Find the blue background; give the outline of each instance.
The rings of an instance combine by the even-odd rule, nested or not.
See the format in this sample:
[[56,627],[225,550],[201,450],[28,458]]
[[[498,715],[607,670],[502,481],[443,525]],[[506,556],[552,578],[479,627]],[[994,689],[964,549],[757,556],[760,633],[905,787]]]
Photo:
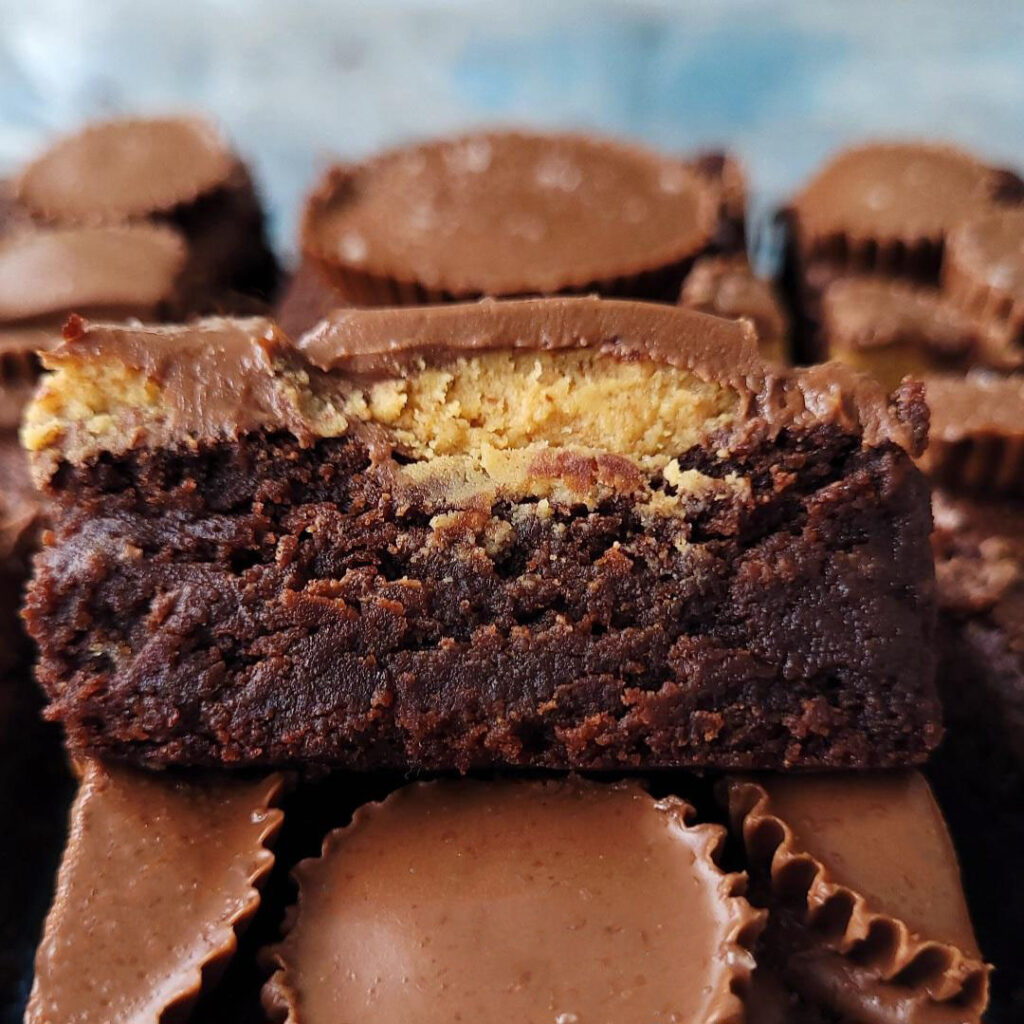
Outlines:
[[359,155],[400,140],[494,122],[594,128],[677,150],[726,143],[742,156],[754,184],[755,207],[763,212],[782,199],[827,153],[847,140],[897,134],[958,140],[997,161],[1024,167],[1024,4],[1023,0],[815,2],[559,2],[379,0],[375,3],[271,0],[0,0],[0,174],[26,157],[47,137],[88,117],[124,111],[204,110],[216,116],[255,167],[271,207],[275,237],[285,252],[292,247],[296,212],[303,192],[332,155]]

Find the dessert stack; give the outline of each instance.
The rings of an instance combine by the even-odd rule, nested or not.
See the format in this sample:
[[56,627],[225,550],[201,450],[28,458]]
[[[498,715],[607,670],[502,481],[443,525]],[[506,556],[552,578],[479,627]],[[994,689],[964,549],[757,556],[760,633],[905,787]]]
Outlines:
[[[1012,178],[945,149],[893,147],[859,151],[793,202],[789,304],[751,270],[744,253],[745,180],[735,159],[716,153],[677,159],[590,137],[494,132],[405,148],[329,172],[306,202],[298,268],[273,318],[206,302],[138,314],[73,297],[59,343],[42,345],[43,374],[19,430],[46,521],[22,610],[49,719],[61,725],[79,786],[25,1017],[28,1022],[169,1020],[643,1022],[980,1022],[989,1000],[989,966],[975,939],[952,840],[922,768],[944,738],[937,608],[1009,571],[984,539],[955,541],[936,590],[929,479],[943,458],[926,454],[932,387],[977,387],[975,376],[926,383],[903,374],[904,335],[894,332],[890,364],[851,359],[793,368],[789,325],[841,355],[823,310],[856,245],[821,223],[858,209],[857,187],[914,190],[922,180],[982,226],[1017,201]],[[978,329],[970,360],[1007,375],[1019,326],[1012,301],[964,295],[951,270],[948,303]],[[923,275],[946,275],[946,235],[960,219],[899,201],[887,228]],[[108,135],[112,149],[132,124],[91,129],[27,168],[12,192],[21,218],[70,151],[79,181]],[[244,236],[251,203],[227,201],[173,275],[195,297],[214,271],[185,272],[190,252]],[[950,733],[977,737],[989,699],[967,665]],[[852,284],[912,292],[929,289],[889,255]],[[1012,442],[969,479],[1016,486]],[[217,182],[241,180],[240,164],[225,159]],[[972,543],[984,568],[964,567]]]

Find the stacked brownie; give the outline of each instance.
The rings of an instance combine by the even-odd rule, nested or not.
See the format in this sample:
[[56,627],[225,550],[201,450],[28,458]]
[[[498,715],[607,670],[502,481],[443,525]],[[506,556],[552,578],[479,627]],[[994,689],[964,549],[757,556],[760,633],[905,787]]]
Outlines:
[[24,418],[21,439],[52,512],[24,608],[49,719],[62,725],[80,784],[26,1017],[28,1021],[186,1020],[635,1022],[979,1022],[988,1002],[989,968],[976,945],[947,829],[919,767],[941,741],[929,483],[919,465],[929,430],[925,388],[913,380],[891,390],[841,364],[784,368],[788,317],[742,257],[742,187],[731,159],[674,160],[589,138],[489,134],[415,147],[332,172],[307,204],[300,267],[282,311],[300,337],[259,316],[149,325],[74,317],[42,359],[47,372]]

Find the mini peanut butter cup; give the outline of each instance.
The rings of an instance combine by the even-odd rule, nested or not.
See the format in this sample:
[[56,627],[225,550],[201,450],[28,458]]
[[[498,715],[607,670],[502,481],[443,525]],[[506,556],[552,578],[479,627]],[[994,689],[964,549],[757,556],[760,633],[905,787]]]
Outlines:
[[773,362],[786,362],[788,353],[789,318],[770,282],[756,277],[744,255],[703,257],[694,264],[683,285],[679,299],[680,305],[703,312],[732,319],[747,318],[755,325],[761,357]]
[[904,377],[943,372],[964,372],[976,364],[1010,371],[1021,361],[977,318],[961,309],[936,288],[878,276],[853,275],[837,278],[825,288],[821,302],[821,330],[831,358],[873,374],[886,388],[895,388]]
[[57,223],[109,223],[169,212],[227,184],[240,167],[237,159],[212,125],[200,118],[125,119],[94,124],[55,143],[26,167],[16,182],[16,200],[37,219]]
[[84,763],[54,900],[36,957],[36,972],[25,1020],[30,1023],[182,1020],[203,986],[222,969],[235,951],[238,934],[259,906],[258,889],[274,862],[268,845],[281,825],[282,813],[273,807],[284,781],[277,775],[254,781],[154,775],[91,761]]
[[292,1023],[400,1021],[410,1024],[479,1020],[578,1022],[613,1020],[618,1024],[741,1022],[762,917],[743,899],[745,876],[725,874],[716,864],[724,831],[715,825],[690,825],[691,808],[676,798],[656,802],[636,784],[601,785],[573,778],[550,782],[447,782],[413,785],[357,812],[351,825],[328,836],[320,858],[301,863],[296,871],[300,897],[286,939],[270,953],[278,969],[263,992],[268,1011]]
[[937,482],[951,489],[1012,496],[1024,495],[1024,375],[1005,376],[975,369],[965,377],[931,375],[924,380],[930,413],[929,445],[918,462]]
[[1013,208],[1000,209],[969,218],[953,229],[948,238],[943,267],[943,287],[966,310],[1005,332],[1008,343],[1024,358],[1024,205]]
[[742,836],[756,884],[769,906],[771,923],[763,941],[783,968],[784,979],[802,995],[846,1019],[879,1024],[962,1024],[979,1021],[987,1004],[989,969],[979,953],[961,887],[959,868],[946,825],[924,778],[918,772],[888,775],[794,777],[776,776],[729,780],[723,787],[735,831]]
[[965,217],[987,211],[1004,196],[1007,173],[989,167],[966,152],[948,146],[908,143],[874,143],[846,150],[834,157],[793,200],[787,214],[802,267],[818,260],[847,271],[895,274],[925,281],[937,280],[944,241],[949,231]]
[[636,147],[585,136],[532,135],[508,132],[465,136],[387,152],[361,165],[333,167],[307,202],[301,244],[306,258],[319,263],[342,300],[359,305],[409,305],[469,298],[593,292],[619,296],[674,299],[687,269],[700,253],[742,243],[742,185],[735,164],[719,154],[694,161],[670,158]]
[[187,241],[188,253],[185,274],[191,301],[185,313],[248,311],[253,296],[268,300],[276,280],[277,266],[264,240],[262,211],[248,170],[211,123],[199,118],[172,117],[147,119],[123,119],[91,124],[76,134],[60,139],[25,167],[9,188],[7,218],[15,226],[96,226],[151,221],[167,223],[179,230]]

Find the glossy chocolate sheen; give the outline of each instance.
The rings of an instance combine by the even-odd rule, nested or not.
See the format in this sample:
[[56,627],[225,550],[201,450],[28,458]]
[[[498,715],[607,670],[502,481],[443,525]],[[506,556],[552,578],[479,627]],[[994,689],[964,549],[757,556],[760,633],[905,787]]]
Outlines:
[[962,889],[957,857],[944,820],[925,779],[918,772],[881,775],[799,777],[774,775],[727,783],[731,815],[744,838],[754,874],[767,889],[771,920],[764,942],[773,963],[781,963],[784,979],[808,1000],[846,1019],[875,1024],[978,1024],[987,1002],[989,968],[981,959]]
[[174,210],[225,184],[238,167],[237,159],[209,123],[197,118],[158,118],[114,121],[89,125],[77,134],[63,138],[27,166],[16,183],[16,200],[39,220],[66,223],[107,223]]
[[180,233],[168,227],[144,224],[128,226],[40,229],[16,233],[0,239],[0,324],[98,310],[145,318],[170,299],[186,259],[186,244]]
[[181,1014],[200,992],[203,973],[221,968],[235,951],[236,933],[256,911],[259,901],[257,888],[274,862],[267,845],[281,824],[281,812],[271,807],[282,786],[280,775],[256,781],[173,778],[88,761],[82,768],[80,788],[71,813],[70,831],[54,898],[36,960],[36,975],[25,1024],[151,1022]]
[[475,135],[388,152],[360,166],[334,170],[308,204],[303,227],[303,251],[339,269],[458,297],[555,294],[654,271],[692,257],[715,241],[720,212],[726,199],[720,186],[685,160],[667,158],[640,148],[583,136],[532,135],[508,132]]
[[749,948],[761,926],[758,915],[742,897],[742,879],[722,874],[714,862],[722,831],[715,826],[687,826],[688,807],[674,798],[657,803],[636,784],[601,785],[573,779],[553,782],[446,782],[412,786],[358,812],[352,825],[329,836],[322,856],[298,867],[299,904],[290,933],[273,954],[279,969],[264,998],[296,1024],[397,1021],[407,1024],[495,1020],[545,1024],[614,1020],[618,1024],[719,1024],[742,1021],[742,999],[753,963]]
[[808,243],[831,236],[912,243],[919,239],[939,240],[966,215],[984,210],[997,198],[1002,176],[967,153],[947,146],[912,143],[879,143],[846,150],[835,156],[795,198],[791,205],[801,240]]

